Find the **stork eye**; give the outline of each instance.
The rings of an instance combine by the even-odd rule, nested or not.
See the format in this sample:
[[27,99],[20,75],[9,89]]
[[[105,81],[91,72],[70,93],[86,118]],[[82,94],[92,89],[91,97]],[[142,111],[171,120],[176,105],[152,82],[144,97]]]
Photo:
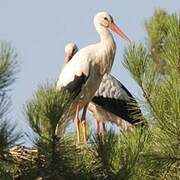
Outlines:
[[108,21],[108,18],[106,17],[104,17],[104,20]]
[[75,49],[74,47],[72,52],[73,56],[77,51],[76,47]]

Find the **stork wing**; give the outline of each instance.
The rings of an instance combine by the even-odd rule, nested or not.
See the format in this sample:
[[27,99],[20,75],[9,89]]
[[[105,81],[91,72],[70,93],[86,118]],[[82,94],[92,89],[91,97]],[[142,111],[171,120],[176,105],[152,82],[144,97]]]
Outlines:
[[68,91],[74,98],[79,95],[84,85],[87,81],[89,76],[90,63],[86,60],[82,59],[84,58],[81,58],[77,59],[73,59],[65,65],[60,74],[57,84],[57,88],[59,89],[63,89]]
[[97,96],[101,96],[111,98],[122,100],[127,100],[128,102],[129,98],[133,98],[133,97],[130,92],[126,89],[124,85],[112,75],[108,74],[105,74],[100,85],[98,90],[97,90],[95,95]]
[[111,75],[105,75],[100,85],[100,86],[92,100],[92,102],[100,106],[107,111],[108,111],[122,118],[132,124],[135,123],[140,122],[135,120],[134,119],[132,115],[136,114],[141,113],[140,109],[134,109],[137,103],[136,101],[127,89],[115,78]]
[[68,91],[69,93],[73,95],[73,97],[79,96],[78,95],[81,91],[83,86],[86,82],[88,78],[88,76],[86,76],[83,72],[80,76],[76,75],[74,75],[74,80],[70,82],[65,86],[64,85],[63,89]]

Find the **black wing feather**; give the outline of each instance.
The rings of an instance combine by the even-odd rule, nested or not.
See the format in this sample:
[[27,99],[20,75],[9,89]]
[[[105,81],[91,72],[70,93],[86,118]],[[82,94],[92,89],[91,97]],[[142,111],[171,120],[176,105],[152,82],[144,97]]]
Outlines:
[[138,107],[137,103],[135,99],[124,85],[118,80],[114,77],[111,75],[109,74],[104,76],[99,88],[96,93],[92,100],[92,102],[100,106],[107,111],[108,111],[127,121],[132,124],[139,122],[141,120],[135,120],[134,115],[139,114],[141,114],[141,110]]
[[127,101],[118,99],[114,99],[106,97],[106,98],[102,96],[94,96],[92,100],[92,102],[100,106],[107,111],[112,113],[125,120],[132,124],[140,122],[139,120],[136,120],[132,117],[136,114],[137,114],[141,113],[140,109],[134,109],[135,107],[132,102],[134,100],[130,100],[129,103]]
[[74,98],[78,96],[81,91],[83,86],[86,82],[88,78],[88,76],[86,76],[83,72],[80,77],[79,75],[78,77],[76,74],[74,80],[70,82],[70,83],[63,87],[64,90],[67,91],[68,91],[68,93],[72,94]]

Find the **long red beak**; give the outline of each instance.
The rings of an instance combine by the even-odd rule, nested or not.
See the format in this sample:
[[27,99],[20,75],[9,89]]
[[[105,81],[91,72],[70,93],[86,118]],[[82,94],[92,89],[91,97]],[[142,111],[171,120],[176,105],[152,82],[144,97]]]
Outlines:
[[121,37],[125,40],[130,41],[130,40],[121,30],[113,21],[109,26],[110,29],[115,32]]

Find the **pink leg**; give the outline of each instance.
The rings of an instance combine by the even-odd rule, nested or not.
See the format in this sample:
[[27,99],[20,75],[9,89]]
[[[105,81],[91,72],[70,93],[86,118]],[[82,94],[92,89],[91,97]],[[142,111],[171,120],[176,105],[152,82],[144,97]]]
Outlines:
[[76,111],[74,121],[76,129],[77,139],[77,144],[81,143],[80,142],[80,136],[79,123],[80,123],[79,118],[79,103],[76,108]]
[[105,123],[101,122],[97,120],[96,121],[96,133],[100,135],[101,134],[105,134],[107,132],[106,128]]
[[88,102],[84,107],[81,119],[82,126],[83,132],[83,138],[85,145],[87,142],[87,135],[86,122],[86,116],[87,108],[89,104]]
[[100,123],[97,119],[96,121],[96,133],[99,134],[100,134]]
[[107,132],[105,123],[102,123],[102,133],[105,134],[107,133],[105,132]]
[[100,124],[100,134],[105,134],[106,132],[106,130],[105,123],[101,122],[99,122]]
[[100,126],[101,124],[100,129],[101,127],[100,134],[103,142],[105,142],[105,140],[106,128],[105,123],[101,122],[99,123],[101,123]]

